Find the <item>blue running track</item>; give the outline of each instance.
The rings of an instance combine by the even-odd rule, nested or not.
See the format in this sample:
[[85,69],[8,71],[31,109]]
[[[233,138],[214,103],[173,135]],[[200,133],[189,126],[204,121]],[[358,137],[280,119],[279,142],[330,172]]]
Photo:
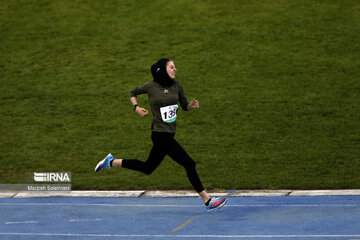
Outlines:
[[230,197],[228,202],[222,209],[207,213],[199,198],[149,198],[145,197],[135,198],[22,198],[16,199],[6,198],[0,199],[0,240],[12,239],[26,240],[71,239],[146,239],[150,240],[167,239],[233,239],[270,240],[277,239],[320,240],[324,239],[345,240],[360,240],[360,196],[321,196],[313,197],[286,196],[282,197]]

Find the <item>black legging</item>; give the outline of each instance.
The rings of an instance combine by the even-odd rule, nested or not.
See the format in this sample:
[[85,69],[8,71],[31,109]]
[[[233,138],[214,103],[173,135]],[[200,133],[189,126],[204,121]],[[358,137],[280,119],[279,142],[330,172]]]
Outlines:
[[151,138],[153,142],[153,146],[146,162],[144,162],[134,159],[123,159],[122,163],[122,167],[133,170],[139,171],[144,173],[148,175],[152,173],[160,164],[162,162],[166,155],[168,155],[175,161],[185,168],[188,177],[191,183],[197,192],[203,191],[204,189],[196,171],[196,163],[192,159],[185,151],[181,146],[174,138],[174,134],[170,133],[158,132],[152,132]]

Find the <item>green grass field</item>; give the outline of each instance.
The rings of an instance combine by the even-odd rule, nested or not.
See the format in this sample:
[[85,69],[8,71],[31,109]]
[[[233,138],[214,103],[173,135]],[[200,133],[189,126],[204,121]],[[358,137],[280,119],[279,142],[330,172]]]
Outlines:
[[[0,72],[1,91],[0,124],[0,183],[22,183],[25,172],[72,172],[72,189],[192,189],[183,169],[167,157],[159,168],[150,176],[123,169],[111,169],[94,174],[95,164],[110,152],[119,158],[136,158],[145,160],[151,147],[150,130],[151,117],[141,118],[132,111],[128,93],[133,87],[152,80],[149,66],[162,56],[174,59],[177,69],[177,80],[182,82],[188,99],[195,97],[200,101],[200,109],[190,112],[179,111],[177,139],[197,163],[198,172],[206,189],[288,189],[360,188],[360,2],[356,0],[287,1],[281,0],[239,0],[217,1],[213,0],[151,1],[113,0],[99,1],[63,0],[59,1],[41,0],[2,0],[0,4]],[[148,108],[147,96],[138,96],[139,105]]]

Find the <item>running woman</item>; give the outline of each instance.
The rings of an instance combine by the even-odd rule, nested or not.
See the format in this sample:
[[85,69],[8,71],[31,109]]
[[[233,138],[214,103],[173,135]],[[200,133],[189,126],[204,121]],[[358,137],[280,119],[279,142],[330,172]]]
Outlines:
[[225,198],[210,198],[203,186],[196,171],[196,164],[193,159],[189,156],[178,142],[174,138],[176,130],[176,122],[178,106],[179,102],[182,110],[187,111],[194,109],[199,108],[199,103],[195,98],[189,103],[186,97],[181,83],[175,80],[176,69],[173,60],[166,58],[161,58],[156,63],[151,66],[151,71],[154,81],[148,82],[131,90],[129,94],[133,108],[142,118],[148,114],[148,110],[139,106],[137,100],[137,96],[141,94],[148,94],[149,102],[153,117],[153,121],[151,127],[152,133],[151,137],[153,146],[146,162],[135,159],[115,159],[110,153],[101,161],[96,165],[95,170],[97,172],[103,168],[120,167],[142,172],[149,175],[155,170],[167,155],[179,164],[185,168],[189,180],[204,202],[207,210],[211,211],[217,208],[221,208],[228,200]]

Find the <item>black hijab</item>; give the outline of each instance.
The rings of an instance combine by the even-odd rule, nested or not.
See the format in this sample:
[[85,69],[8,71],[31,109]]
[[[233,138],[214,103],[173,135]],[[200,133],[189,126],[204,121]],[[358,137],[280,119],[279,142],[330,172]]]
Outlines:
[[171,79],[168,74],[166,70],[166,65],[169,60],[170,62],[170,59],[166,58],[160,58],[156,63],[151,66],[151,72],[155,82],[156,82],[163,86],[167,87],[171,86],[174,82],[174,79]]

